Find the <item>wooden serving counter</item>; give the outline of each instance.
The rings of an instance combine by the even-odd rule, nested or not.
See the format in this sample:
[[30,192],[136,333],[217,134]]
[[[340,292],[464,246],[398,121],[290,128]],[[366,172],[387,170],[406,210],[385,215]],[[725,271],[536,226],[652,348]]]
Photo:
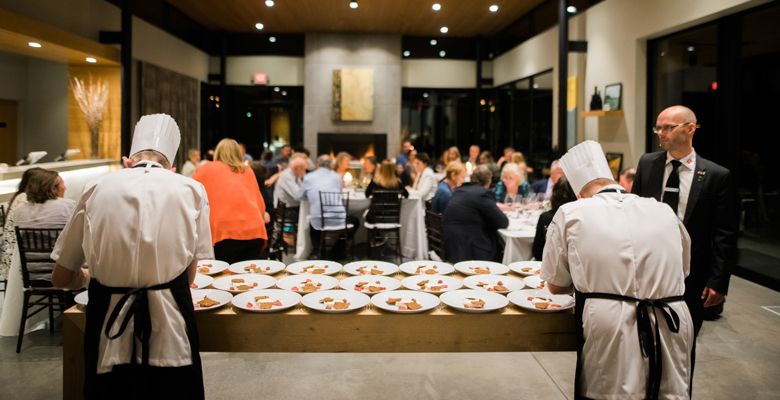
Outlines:
[[[443,304],[431,311],[419,314],[399,314],[382,311],[371,306],[355,312],[342,314],[327,314],[309,310],[300,305],[287,311],[276,313],[254,313],[237,310],[230,305],[217,310],[196,313],[200,342],[200,351],[209,352],[503,352],[530,351],[575,351],[574,312],[543,313],[527,312],[511,304],[502,310],[486,313],[465,313],[450,309]],[[65,399],[82,399],[83,369],[83,336],[85,316],[82,306],[75,306],[63,314],[63,393]]]

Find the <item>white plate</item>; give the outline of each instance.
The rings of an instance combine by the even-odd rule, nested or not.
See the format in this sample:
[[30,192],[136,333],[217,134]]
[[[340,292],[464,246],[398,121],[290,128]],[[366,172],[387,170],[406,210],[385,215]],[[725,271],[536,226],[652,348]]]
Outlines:
[[[454,267],[450,264],[441,262],[431,261],[411,261],[400,265],[401,271],[409,275],[448,275],[455,271]],[[428,274],[428,271],[431,271],[435,273]]]
[[313,293],[308,291],[303,291],[302,288],[306,281],[310,279],[314,285],[320,284],[316,291],[332,289],[338,285],[338,280],[332,277],[323,275],[302,274],[300,275],[287,276],[277,281],[276,286],[281,289],[288,290],[302,294]]
[[539,275],[541,270],[542,261],[521,261],[520,262],[516,262],[509,265],[510,270],[520,275],[524,276],[528,276]]
[[[340,287],[346,290],[353,290],[370,295],[382,292],[395,290],[401,287],[401,282],[394,278],[383,276],[378,276],[354,276],[343,279],[339,283],[339,287]],[[374,287],[379,289],[376,291],[370,291],[368,287]],[[361,289],[356,286],[360,283],[365,283]]]
[[204,289],[210,285],[214,282],[214,278],[210,276],[198,273],[196,273],[193,284],[191,285],[191,289]]
[[[349,312],[363,308],[370,303],[370,298],[365,294],[356,291],[340,290],[325,290],[305,295],[301,301],[304,306],[313,310],[329,313],[342,313]],[[333,306],[333,302],[322,303],[321,301],[328,298],[336,302],[348,301],[348,306],[343,309],[328,308]]]
[[526,285],[528,288],[537,289],[542,289],[546,288],[546,283],[537,275],[534,275],[526,277],[523,280]]
[[[291,308],[299,304],[301,300],[301,295],[287,290],[275,289],[264,289],[262,290],[253,290],[236,295],[232,300],[232,304],[236,307],[247,311],[264,313],[277,312]],[[273,305],[271,309],[260,309],[255,299],[261,296],[267,296],[270,298],[262,302],[279,302]]]
[[[474,275],[465,278],[463,281],[463,285],[471,289],[482,290],[504,294],[517,290],[523,289],[525,286],[524,282],[520,279],[508,276],[498,275]],[[506,290],[499,291],[494,288],[500,281]]]
[[88,303],[88,291],[86,290],[76,295],[74,299],[75,302],[80,305],[87,305]]
[[[507,296],[508,300],[519,307],[529,310],[539,312],[557,312],[570,309],[575,306],[574,298],[569,295],[553,295],[546,289],[526,289],[512,292]],[[536,307],[536,303],[544,303],[537,298],[541,298],[549,300],[551,304],[559,305],[561,307],[550,307],[543,309]]]
[[486,261],[465,261],[455,264],[454,266],[456,270],[466,275],[486,275],[490,274],[495,275],[502,275],[509,272],[509,268],[503,264]]
[[[285,264],[281,262],[273,260],[247,260],[231,264],[228,269],[231,272],[235,274],[241,274],[250,273],[272,275],[277,273],[285,269]],[[249,269],[253,267],[257,268],[255,270]]]
[[[400,284],[406,288],[412,290],[436,294],[456,290],[462,287],[462,282],[455,278],[442,275],[415,275],[403,279]],[[431,286],[438,286],[441,285],[446,285],[447,287],[440,290],[432,290]],[[424,288],[418,284],[424,281],[428,281]],[[439,281],[443,281],[440,284]]]
[[[221,290],[213,289],[191,289],[192,299],[195,311],[205,311],[215,309],[223,306],[231,301],[233,297],[233,294]],[[197,302],[203,300],[206,296],[210,299],[219,303],[217,304],[206,307],[202,307],[197,304]]]
[[[252,290],[271,288],[276,283],[276,279],[267,275],[255,274],[238,274],[221,277],[217,279],[213,282],[212,287],[233,293],[240,293]],[[244,283],[233,282],[239,279],[243,279]],[[248,286],[244,288],[239,287],[242,285]]]
[[[444,293],[440,296],[441,301],[447,305],[460,311],[472,313],[478,313],[489,312],[501,309],[508,305],[508,301],[505,296],[495,293],[482,290],[463,289]],[[467,308],[465,304],[468,299],[476,299],[483,300],[484,304],[483,308]]]
[[[286,270],[292,274],[332,275],[341,271],[342,265],[333,261],[317,260],[311,261],[304,261],[293,263],[287,266]],[[320,273],[313,272],[322,268],[324,271]]]
[[[381,261],[372,261],[358,261],[347,264],[343,267],[344,272],[354,276],[365,275],[379,275],[386,276],[398,272],[399,268],[394,264]],[[371,271],[380,271],[382,273],[372,273]]]
[[[406,314],[409,313],[420,313],[428,311],[437,307],[440,303],[439,297],[433,294],[410,290],[396,290],[392,291],[388,291],[376,294],[370,299],[373,305],[379,308],[390,312]],[[413,300],[422,307],[416,310],[401,310],[398,304],[403,304],[411,302]],[[395,305],[391,305],[386,302],[389,298],[402,299]]]
[[213,275],[218,274],[224,271],[228,268],[229,264],[227,262],[216,260],[199,260],[198,263],[197,272],[202,274],[209,275]]

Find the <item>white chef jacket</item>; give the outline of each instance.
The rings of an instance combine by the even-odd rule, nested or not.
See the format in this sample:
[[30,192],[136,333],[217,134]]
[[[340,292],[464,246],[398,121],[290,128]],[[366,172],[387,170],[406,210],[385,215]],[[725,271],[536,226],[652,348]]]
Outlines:
[[[684,220],[686,210],[696,165],[696,153],[693,149],[690,154],[680,159],[681,164],[678,169],[679,181],[679,190],[677,215],[680,220]],[[671,162],[674,158],[667,152],[667,157],[665,165],[662,191],[666,186],[666,182],[671,174],[672,168]]]
[[[684,294],[684,278],[689,274],[690,252],[690,239],[683,225],[666,204],[631,194],[610,192],[597,195],[561,206],[548,228],[544,251],[541,278],[555,286],[568,287],[573,284],[581,293],[603,292],[643,299],[657,299]],[[639,347],[636,316],[636,303],[593,298],[586,301],[583,312],[584,347],[582,353],[582,395],[596,399],[644,399],[649,366]],[[679,333],[670,332],[660,312],[651,320],[659,322],[662,352],[662,379],[659,397],[666,399],[687,399],[690,379],[691,351],[693,343],[693,325],[685,301],[668,303],[681,319]],[[620,188],[617,184],[607,188]]]
[[[148,287],[169,282],[181,274],[193,260],[213,258],[209,220],[209,205],[204,187],[198,182],[165,169],[148,167],[124,169],[104,176],[86,188],[71,218],[58,239],[52,257],[59,265],[74,271],[86,264],[90,270],[91,277],[108,287]],[[148,291],[148,297],[152,328],[149,349],[149,366],[174,367],[191,365],[191,351],[184,321],[169,289]],[[98,373],[110,372],[113,365],[130,363],[133,333],[133,319],[121,337],[110,341],[101,333],[98,358]],[[107,317],[122,295],[113,293],[101,332],[105,329]],[[133,299],[126,303],[111,332],[115,333]],[[138,363],[142,362],[138,351]]]

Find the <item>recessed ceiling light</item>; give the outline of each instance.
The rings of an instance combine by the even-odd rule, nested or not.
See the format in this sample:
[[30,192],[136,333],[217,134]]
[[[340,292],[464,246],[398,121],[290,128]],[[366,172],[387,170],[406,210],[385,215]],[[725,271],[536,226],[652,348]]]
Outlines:
[[428,98],[429,96],[430,95],[426,92],[425,92],[422,94],[423,98]]
[[280,90],[280,88],[278,87],[274,87],[274,92],[279,92]]
[[498,5],[497,5],[494,4],[489,6],[489,11],[494,13],[498,11],[499,8]]
[[246,114],[246,115],[247,118],[251,118],[252,116],[252,114],[249,110]]
[[266,6],[269,7],[273,7],[275,4],[276,3],[272,0],[266,0],[265,3]]
[[31,47],[36,48],[40,48],[43,46],[40,43],[36,42],[28,42],[28,46]]
[[93,57],[86,57],[86,62],[91,63],[95,63],[98,61]]
[[264,24],[259,22],[255,24],[255,28],[258,30],[263,30],[264,28]]
[[443,58],[444,57],[446,56],[446,51],[442,50],[439,52],[439,56]]
[[409,57],[411,53],[409,52],[411,51],[406,50],[408,51],[404,51],[403,54],[404,57]]
[[278,40],[277,39],[275,36],[270,36],[269,38],[269,42],[274,43]]
[[441,4],[439,3],[435,3],[432,5],[432,9],[435,11],[439,11],[441,8]]
[[695,51],[695,47],[693,46],[688,46],[687,49],[688,52],[692,52]]
[[358,7],[358,2],[353,0],[354,1],[350,1],[349,6],[349,7],[353,9],[357,9]]
[[448,27],[445,26],[440,28],[440,32],[446,34],[448,31]]
[[430,41],[430,45],[435,46],[436,46],[438,42],[437,41],[436,39],[431,39]]
[[535,83],[531,86],[535,89],[538,89],[539,88],[539,84],[537,83]]
[[575,14],[577,12],[577,8],[574,6],[568,6],[566,9],[568,13],[573,14]]
[[283,91],[281,92],[282,96],[286,96],[287,94],[287,92],[285,91]]

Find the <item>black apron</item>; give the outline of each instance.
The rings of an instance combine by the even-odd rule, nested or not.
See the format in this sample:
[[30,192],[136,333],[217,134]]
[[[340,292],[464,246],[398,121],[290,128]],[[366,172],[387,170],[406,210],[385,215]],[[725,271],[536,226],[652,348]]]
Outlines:
[[632,297],[606,293],[583,293],[575,290],[576,301],[575,306],[575,317],[577,341],[577,361],[575,377],[575,399],[585,399],[581,394],[583,388],[581,378],[583,358],[582,353],[585,342],[583,324],[583,311],[586,300],[590,298],[606,299],[618,301],[637,302],[637,329],[642,357],[649,360],[649,372],[646,385],[646,399],[658,399],[662,374],[662,359],[659,328],[660,320],[656,319],[655,328],[653,329],[650,317],[650,312],[657,316],[655,310],[660,310],[670,331],[678,334],[680,326],[680,320],[678,314],[670,307],[668,303],[684,301],[684,296],[673,296],[655,300],[651,299],[640,300]]
[[[204,399],[203,381],[195,314],[188,280],[187,269],[170,282],[146,288],[132,288],[110,287],[100,284],[95,278],[91,279],[89,286],[89,301],[87,307],[84,345],[85,361],[85,399],[155,399],[159,398],[174,399]],[[192,357],[192,364],[181,367],[154,367],[149,365],[149,343],[152,330],[152,322],[149,309],[148,294],[149,290],[170,290],[185,324]],[[105,335],[108,340],[113,340],[121,336],[132,317],[134,325],[132,354],[130,364],[115,365],[110,373],[97,374],[99,352],[100,336]],[[110,314],[108,309],[112,293],[123,295]],[[117,320],[120,311],[128,300],[132,301],[127,313],[121,321]],[[116,322],[119,326],[118,330],[112,335],[110,331]],[[137,355],[140,350],[141,364],[137,364]],[[103,323],[108,314],[108,320],[103,332]]]

